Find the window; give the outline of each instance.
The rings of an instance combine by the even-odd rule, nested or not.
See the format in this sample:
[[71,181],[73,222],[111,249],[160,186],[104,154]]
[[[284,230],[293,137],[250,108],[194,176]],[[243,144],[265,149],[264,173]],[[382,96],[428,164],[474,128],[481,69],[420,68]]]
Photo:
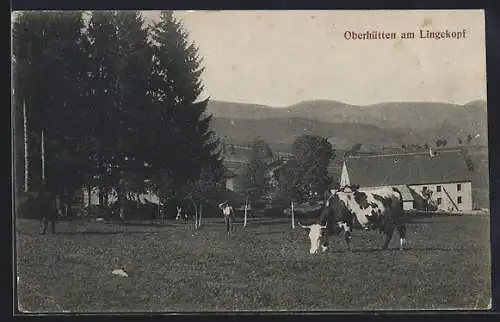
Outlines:
[[441,186],[437,186],[436,189],[437,192],[441,192]]
[[457,184],[457,191],[461,191],[461,184]]
[[437,204],[440,205],[442,204],[442,198],[437,198]]
[[457,203],[460,204],[462,203],[462,198],[463,197],[459,196],[457,198]]

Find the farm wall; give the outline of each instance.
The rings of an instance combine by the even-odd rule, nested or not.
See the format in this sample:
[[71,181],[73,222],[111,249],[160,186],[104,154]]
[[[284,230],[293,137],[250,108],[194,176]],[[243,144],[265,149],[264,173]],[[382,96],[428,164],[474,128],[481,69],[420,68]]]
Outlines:
[[[460,212],[472,211],[472,188],[470,182],[457,182],[455,183],[423,184],[417,185],[411,185],[409,186],[423,201],[422,190],[425,187],[433,192],[431,199],[436,203],[438,210],[445,211],[456,211],[455,205]],[[421,207],[415,207],[418,209]]]
[[414,209],[414,202],[412,201],[404,201],[403,204],[403,209],[405,210],[409,210]]
[[235,187],[235,182],[234,178],[230,178],[226,180],[226,188],[229,190],[234,191]]
[[[149,192],[145,193],[139,194],[134,194],[130,196],[137,201],[142,201],[147,200],[153,203],[159,203],[159,198],[156,194]],[[99,187],[95,187],[91,189],[91,195],[90,199],[92,205],[100,205],[99,194]],[[87,207],[89,203],[89,198],[88,193],[86,188],[82,188],[81,191],[83,206]],[[113,189],[108,195],[108,201],[110,205],[118,200],[116,191]]]
[[[91,188],[90,201],[93,206],[94,205],[99,205],[99,189],[97,188],[93,188],[92,190]],[[87,207],[89,204],[89,195],[87,191],[87,188],[83,187],[82,189],[81,187],[81,192],[83,204],[84,207]]]
[[[423,210],[424,208],[424,198],[422,194],[422,189],[425,187],[433,192],[431,199],[435,202],[438,207],[438,210],[443,211],[457,211],[455,207],[456,206],[460,212],[467,212],[472,210],[472,190],[470,182],[459,182],[455,183],[446,183],[432,184],[410,185],[408,187],[412,195],[412,200],[406,197],[403,203],[404,210],[418,209]],[[364,190],[374,190],[386,187],[384,186],[377,186],[373,187],[363,187]]]

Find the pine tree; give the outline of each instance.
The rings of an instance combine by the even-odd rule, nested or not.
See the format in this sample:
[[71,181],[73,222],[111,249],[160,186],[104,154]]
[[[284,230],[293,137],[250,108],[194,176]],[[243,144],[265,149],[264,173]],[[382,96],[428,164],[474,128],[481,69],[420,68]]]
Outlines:
[[88,166],[86,159],[86,144],[81,134],[87,123],[81,116],[86,115],[81,89],[86,77],[86,58],[83,48],[85,40],[82,34],[83,21],[81,12],[30,12],[21,14],[14,25],[14,44],[16,91],[16,109],[21,110],[20,104],[26,104],[27,110],[30,150],[30,173],[36,189],[42,186],[58,195],[64,204],[68,202],[69,198],[82,182],[82,174]]
[[[144,182],[146,175],[146,164],[151,164],[151,160],[143,147],[148,146],[148,131],[159,124],[147,113],[151,103],[148,92],[152,52],[148,39],[148,32],[141,14],[135,11],[124,11],[122,12],[94,12],[91,17],[88,32],[90,42],[89,53],[91,62],[90,75],[90,98],[94,111],[95,127],[95,152],[94,157],[96,164],[95,173],[99,178],[100,191],[105,192],[114,187],[119,193],[119,199],[124,200],[126,193],[122,188],[126,182],[127,190],[143,191],[145,187]],[[108,193],[103,193],[102,198],[104,202]]]
[[198,54],[198,50],[194,43],[190,42],[181,21],[175,18],[171,11],[163,11],[160,16],[160,20],[153,26],[151,34],[154,42],[154,51],[152,75],[150,82],[150,95],[153,101],[155,111],[151,114],[157,121],[156,133],[149,133],[157,139],[148,142],[163,151],[156,154],[152,161],[158,172],[168,171],[172,180],[176,186],[185,186],[200,179],[203,170],[209,172],[211,178],[217,182],[222,181],[224,170],[222,165],[219,147],[219,142],[210,128],[211,116],[206,115],[206,107],[209,99],[199,100],[204,88],[201,82],[200,77],[203,72],[202,61]]
[[150,164],[151,160],[147,153],[148,139],[145,133],[150,128],[155,128],[155,120],[150,118],[148,113],[151,107],[151,101],[148,95],[148,84],[152,63],[152,49],[148,40],[148,30],[140,13],[136,11],[123,11],[117,13],[115,18],[117,31],[118,54],[117,58],[117,86],[118,101],[120,106],[121,118],[123,122],[122,145],[123,153],[130,157],[125,174],[130,187],[140,190],[144,190],[145,168],[144,164]]
[[40,12],[24,12],[18,14],[15,19],[13,26],[13,42],[14,66],[15,95],[14,99],[18,117],[23,117],[23,107],[26,107],[26,120],[28,132],[27,137],[28,153],[28,175],[29,189],[34,185],[39,185],[39,169],[37,169],[39,157],[36,147],[40,143],[36,141],[37,135],[40,131],[40,119],[43,114],[38,111],[43,110],[44,98],[42,94],[46,89],[47,82],[43,80],[44,71],[43,68],[43,60],[48,58],[44,54],[46,47],[43,37],[46,22]]
[[118,115],[119,109],[118,95],[116,90],[117,76],[116,57],[118,53],[118,49],[116,31],[113,12],[93,12],[89,24],[87,32],[89,40],[88,55],[90,60],[89,67],[89,77],[88,90],[90,94],[88,100],[95,126],[92,133],[88,133],[91,137],[93,134],[93,144],[94,152],[91,157],[95,163],[95,170],[88,176],[103,174],[104,170],[108,164],[113,164],[119,139],[120,131],[118,127],[120,123],[120,119]]
[[79,178],[75,176],[75,170],[82,166],[77,164],[79,157],[76,150],[78,130],[81,126],[81,120],[78,116],[80,107],[79,94],[79,85],[84,72],[83,67],[85,58],[82,54],[82,36],[81,31],[83,24],[81,13],[76,12],[64,13],[59,12],[43,13],[23,13],[15,24],[14,31],[14,45],[15,49],[17,82],[16,99],[17,103],[26,103],[28,111],[31,145],[33,172],[41,178],[41,133],[44,133],[46,156],[46,186],[52,190],[57,191],[68,189],[77,184]]

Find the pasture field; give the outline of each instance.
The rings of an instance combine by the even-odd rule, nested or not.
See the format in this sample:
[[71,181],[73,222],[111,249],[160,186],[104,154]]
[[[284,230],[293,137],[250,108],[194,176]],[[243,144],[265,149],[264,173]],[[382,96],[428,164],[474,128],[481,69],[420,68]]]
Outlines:
[[[374,232],[353,231],[354,252],[347,252],[343,237],[330,237],[330,248],[326,253],[314,255],[308,253],[309,244],[305,231],[299,227],[292,231],[289,221],[278,220],[257,222],[251,221],[245,230],[239,221],[231,238],[224,234],[222,220],[209,219],[196,233],[191,225],[172,223],[164,225],[132,225],[75,221],[57,223],[58,234],[40,235],[40,221],[25,219],[17,220],[16,227],[18,271],[18,299],[23,310],[34,312],[119,312],[150,311],[157,312],[271,310],[346,310],[487,308],[490,302],[489,215],[418,218],[408,223],[408,251],[398,251],[398,239],[396,234],[387,251],[380,251],[384,236]],[[112,275],[111,270],[125,266],[130,276],[125,278]]]

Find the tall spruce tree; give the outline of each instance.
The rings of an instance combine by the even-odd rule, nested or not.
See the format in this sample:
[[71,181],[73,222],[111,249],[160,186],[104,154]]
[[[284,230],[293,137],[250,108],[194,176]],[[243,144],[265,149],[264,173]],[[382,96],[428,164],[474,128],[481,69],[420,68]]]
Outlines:
[[49,58],[45,53],[47,50],[47,42],[45,41],[46,27],[47,22],[44,18],[43,13],[37,12],[25,12],[17,14],[13,26],[13,43],[14,65],[15,95],[14,99],[16,108],[20,117],[23,116],[23,107],[26,107],[26,117],[28,133],[27,143],[28,145],[28,175],[29,189],[40,185],[40,157],[38,148],[40,143],[38,139],[40,134],[42,111],[47,104],[46,97],[43,93],[47,91],[49,82],[45,81],[44,76],[46,64],[43,62]]
[[[32,175],[37,178],[40,184],[45,184],[46,188],[60,194],[64,192],[68,195],[81,183],[80,174],[87,165],[82,160],[82,148],[84,144],[79,136],[83,123],[80,117],[82,109],[80,94],[82,80],[85,76],[85,57],[82,50],[84,40],[81,32],[83,25],[82,14],[78,12],[30,12],[19,15],[14,24],[14,34],[15,78],[16,82],[15,103],[19,111],[25,103],[28,111],[29,137]],[[42,131],[44,136],[45,162],[42,167],[41,145]],[[45,182],[41,182],[41,177],[45,177]],[[41,176],[43,169],[45,176]]]
[[94,164],[93,170],[88,173],[88,185],[94,184],[93,178],[99,178],[98,183],[102,189],[107,185],[117,185],[117,181],[110,170],[115,168],[121,133],[121,120],[119,106],[119,96],[117,92],[117,67],[116,59],[118,51],[116,28],[114,19],[115,12],[92,12],[87,31],[89,42],[88,50],[89,62],[87,89],[89,93],[88,104],[92,114],[94,128],[87,133],[92,143],[93,151],[89,156]]
[[122,11],[117,13],[115,17],[117,32],[118,57],[116,57],[117,63],[117,91],[121,117],[123,122],[122,145],[123,153],[129,157],[127,167],[123,170],[130,187],[134,187],[138,190],[144,190],[145,164],[149,165],[151,161],[144,146],[148,146],[144,133],[150,128],[155,128],[154,119],[150,119],[148,113],[151,103],[148,93],[148,85],[152,63],[152,49],[148,40],[148,29],[144,24],[144,20],[139,11]]
[[154,24],[151,33],[154,45],[153,67],[150,82],[150,95],[153,101],[155,110],[152,114],[161,126],[154,135],[156,139],[149,142],[161,148],[162,152],[156,154],[152,163],[158,166],[158,170],[163,173],[167,170],[171,181],[177,186],[181,187],[188,186],[201,178],[202,170],[210,173],[209,177],[216,182],[222,181],[224,172],[219,147],[219,141],[210,129],[211,115],[206,115],[206,107],[209,99],[200,100],[200,96],[204,90],[200,77],[203,71],[202,61],[198,54],[198,49],[195,44],[189,41],[187,32],[179,19],[175,18],[171,11],[163,11],[160,15],[160,20]]
[[[98,183],[102,192],[106,192],[109,188],[113,187],[119,192],[119,199],[124,200],[123,182],[126,182],[127,189],[144,190],[145,164],[150,164],[151,160],[144,150],[148,129],[155,128],[155,120],[149,117],[147,110],[151,105],[148,90],[152,54],[152,50],[148,41],[148,30],[144,25],[144,21],[140,13],[135,11],[123,12],[94,12],[90,20],[88,31],[90,41],[89,54],[91,58],[90,83],[92,105],[95,111],[96,137],[96,151],[95,155],[96,165],[95,173],[99,178]],[[107,192],[100,195],[105,199]]]

